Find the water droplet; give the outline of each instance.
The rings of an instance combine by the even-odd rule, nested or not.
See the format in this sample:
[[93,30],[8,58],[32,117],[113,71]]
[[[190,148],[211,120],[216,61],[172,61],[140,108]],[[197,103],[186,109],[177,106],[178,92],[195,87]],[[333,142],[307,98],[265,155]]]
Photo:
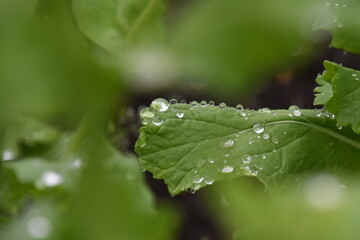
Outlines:
[[301,112],[298,106],[294,105],[293,105],[291,106],[290,106],[288,110],[291,111],[294,116],[301,116]]
[[207,161],[210,163],[211,164],[215,163],[214,162],[214,160],[211,159]]
[[204,179],[204,177],[196,176],[195,175],[193,182],[198,184],[202,182]]
[[223,102],[219,104],[219,108],[223,109],[223,107],[224,109],[227,105]]
[[264,140],[268,140],[270,136],[268,133],[264,133],[262,137]]
[[3,161],[7,161],[14,160],[15,159],[15,155],[13,151],[9,150],[4,150],[2,154],[2,159]]
[[220,171],[223,173],[229,173],[233,172],[233,169],[235,169],[231,166],[224,166],[222,170]]
[[211,179],[205,178],[205,183],[208,185],[212,185],[214,183],[214,179]]
[[171,99],[169,102],[170,105],[174,105],[177,104],[177,100],[175,99]]
[[258,111],[261,113],[271,113],[271,110],[268,108],[263,108]]
[[337,123],[336,126],[338,130],[341,130],[343,128],[342,125],[341,125]]
[[262,156],[262,159],[266,159],[266,155],[264,153]]
[[185,113],[180,112],[175,114],[177,115],[176,116],[179,118],[183,118],[184,114]]
[[242,117],[246,117],[246,112],[244,110],[240,110],[240,114]]
[[283,134],[286,135],[287,135],[287,131],[283,131]]
[[239,111],[244,110],[244,109],[243,105],[239,104],[236,106],[236,109]]
[[161,112],[167,111],[169,107],[169,104],[167,100],[162,98],[158,98],[153,101],[152,102],[150,106],[154,109]]
[[253,131],[258,134],[262,133],[263,131],[264,133],[264,127],[262,123],[255,123],[253,126]]
[[242,162],[245,164],[249,164],[252,160],[251,156],[247,155],[244,155],[242,158]]
[[191,102],[190,103],[190,109],[192,109],[198,106],[198,102],[197,101],[193,101]]
[[27,232],[32,238],[41,239],[47,238],[50,234],[52,230],[52,225],[50,221],[47,218],[38,216],[40,217],[34,217],[29,220],[26,225],[26,228]]
[[203,100],[203,101],[200,102],[200,106],[203,107],[207,106],[207,102]]
[[271,141],[273,142],[271,143],[278,144],[279,142],[279,138],[277,136],[273,136]]
[[187,104],[187,102],[184,98],[183,101],[182,99],[180,103],[183,104]]
[[195,194],[196,192],[196,190],[192,188],[190,188],[190,192],[191,194]]
[[208,105],[213,106],[215,105],[214,101],[209,101]]
[[140,114],[141,118],[153,118],[155,115],[155,113],[153,109],[147,107],[147,108],[142,109],[140,112]]
[[226,141],[223,145],[223,147],[228,148],[232,147],[234,144],[234,140],[230,139]]
[[163,124],[164,120],[159,117],[155,117],[152,119],[152,123],[157,126],[161,126]]
[[335,115],[329,112],[325,112],[325,117],[332,119],[335,119]]
[[54,187],[62,183],[63,181],[63,180],[62,176],[58,173],[54,171],[47,171],[42,175],[41,179],[41,183],[46,186],[49,187]]

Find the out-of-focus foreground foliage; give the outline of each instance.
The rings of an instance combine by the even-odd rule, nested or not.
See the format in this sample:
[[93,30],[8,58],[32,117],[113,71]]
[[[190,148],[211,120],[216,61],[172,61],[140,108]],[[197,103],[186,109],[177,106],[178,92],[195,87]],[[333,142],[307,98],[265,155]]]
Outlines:
[[[148,94],[179,89],[195,92],[199,86],[221,97],[245,94],[270,74],[287,67],[300,65],[310,58],[315,44],[323,39],[323,31],[312,32],[312,28],[326,30],[333,34],[333,46],[359,54],[359,38],[358,15],[360,7],[357,1],[273,1],[198,0],[180,4],[176,1],[143,0],[0,0],[0,151],[1,155],[0,186],[0,239],[12,240],[43,239],[175,239],[181,220],[181,214],[172,203],[155,202],[153,194],[145,182],[145,178],[137,158],[130,150],[120,144],[130,140],[124,138],[129,129],[119,126],[119,118],[123,120],[129,106],[135,102],[132,95]],[[357,189],[345,189],[332,174],[323,173],[306,180],[301,191],[282,191],[271,196],[256,191],[257,187],[231,182],[210,190],[208,211],[213,212],[225,236],[241,239],[357,239],[359,235],[356,225],[359,215]],[[326,64],[328,73],[317,79],[320,93],[315,103],[324,104],[332,111],[339,112],[339,124],[350,125],[358,133],[358,113],[352,114],[342,111],[343,88],[337,77],[349,71],[339,65]],[[344,101],[346,105],[357,109],[357,101]],[[212,201],[213,195],[220,195],[220,202]],[[350,121],[345,121],[346,116],[351,116]]]

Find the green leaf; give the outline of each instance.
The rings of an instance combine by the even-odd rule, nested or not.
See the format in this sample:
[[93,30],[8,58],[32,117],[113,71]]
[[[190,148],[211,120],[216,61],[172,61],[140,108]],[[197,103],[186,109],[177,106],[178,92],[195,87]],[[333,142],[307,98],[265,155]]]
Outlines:
[[143,37],[150,38],[154,37],[158,38],[162,33],[163,27],[160,18],[163,12],[164,8],[163,2],[160,0],[105,0],[101,1],[93,0],[73,0],[73,10],[80,29],[89,39],[101,47],[114,54],[119,54],[126,42],[138,40],[139,34]]
[[332,0],[330,1],[326,1],[321,9],[320,8],[316,9],[317,11],[317,17],[314,25],[314,29],[322,29],[330,31],[332,34],[332,40],[331,45],[337,48],[341,48],[347,51],[356,53],[360,53],[360,32],[359,28],[360,22],[359,16],[360,12],[360,2],[356,0],[342,1]]
[[[351,180],[352,174],[360,172],[360,164],[358,160],[360,156],[360,136],[355,134],[349,129],[338,130],[333,115],[316,110],[300,110],[294,106],[289,110],[280,110],[272,111],[265,109],[257,111],[243,110],[227,107],[208,106],[180,104],[171,105],[171,110],[161,112],[153,110],[157,114],[153,117],[148,117],[144,119],[145,126],[140,129],[140,135],[135,147],[137,153],[144,168],[153,173],[155,178],[164,179],[171,194],[175,195],[190,188],[195,190],[222,179],[246,175],[255,176],[264,183],[270,190],[295,184],[312,172],[321,171],[327,171],[338,175],[346,182]],[[152,116],[145,113],[151,109],[141,111],[141,115]]]
[[358,71],[344,67],[338,64],[327,61],[325,61],[324,64],[326,71],[315,80],[322,86],[315,89],[318,93],[313,104],[318,105],[324,105],[328,111],[336,115],[337,122],[342,126],[351,126],[354,132],[360,133],[360,92],[360,71]]
[[180,66],[186,74],[211,80],[220,87],[232,90],[242,90],[259,79],[264,74],[272,73],[275,68],[284,68],[293,58],[292,56],[298,52],[301,44],[305,42],[299,31],[300,24],[304,35],[310,35],[310,30],[302,17],[314,3],[310,1],[287,1],[275,0],[249,1],[245,2],[229,0],[210,0],[208,1],[193,1],[171,30],[170,35],[170,46],[178,56]]

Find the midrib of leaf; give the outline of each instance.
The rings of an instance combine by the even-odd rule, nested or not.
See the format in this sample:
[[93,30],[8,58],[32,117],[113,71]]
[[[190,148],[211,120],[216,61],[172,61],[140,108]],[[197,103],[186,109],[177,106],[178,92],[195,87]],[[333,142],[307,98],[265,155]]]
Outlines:
[[[305,120],[310,122],[311,123],[300,122],[302,121],[288,120],[284,120],[265,123],[264,126],[268,125],[289,124],[297,124],[305,126],[312,128],[317,131],[335,138],[360,150],[360,143],[340,134],[329,129],[320,126],[311,122],[308,119],[304,118]],[[184,146],[199,143],[205,141],[205,140],[201,140],[202,141],[190,142],[175,146],[155,152],[153,152],[149,154],[145,154],[142,156],[147,156],[161,152],[171,150],[171,149]],[[222,136],[219,136],[215,138],[211,138],[207,139],[206,140],[212,140],[227,137],[229,137],[236,134],[240,134],[254,130],[252,128],[248,128],[237,132]],[[193,119],[186,119],[186,121],[197,121],[209,123],[218,125],[217,123],[209,122],[201,120]],[[236,129],[236,128],[231,127],[231,128]],[[225,126],[223,127],[227,127],[229,126]]]
[[156,6],[161,0],[151,0],[145,8],[140,15],[136,20],[129,30],[125,40],[127,43],[131,43],[134,39],[146,21],[149,16],[151,16],[152,13]]

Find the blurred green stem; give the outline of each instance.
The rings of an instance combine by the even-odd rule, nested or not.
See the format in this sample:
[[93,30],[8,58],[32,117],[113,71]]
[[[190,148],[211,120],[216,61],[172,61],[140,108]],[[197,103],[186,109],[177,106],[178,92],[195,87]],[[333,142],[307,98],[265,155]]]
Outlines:
[[151,15],[156,6],[161,0],[150,0],[150,1],[139,17],[137,18],[135,22],[130,29],[127,35],[126,40],[127,43],[130,43],[134,41],[137,35],[144,24]]

